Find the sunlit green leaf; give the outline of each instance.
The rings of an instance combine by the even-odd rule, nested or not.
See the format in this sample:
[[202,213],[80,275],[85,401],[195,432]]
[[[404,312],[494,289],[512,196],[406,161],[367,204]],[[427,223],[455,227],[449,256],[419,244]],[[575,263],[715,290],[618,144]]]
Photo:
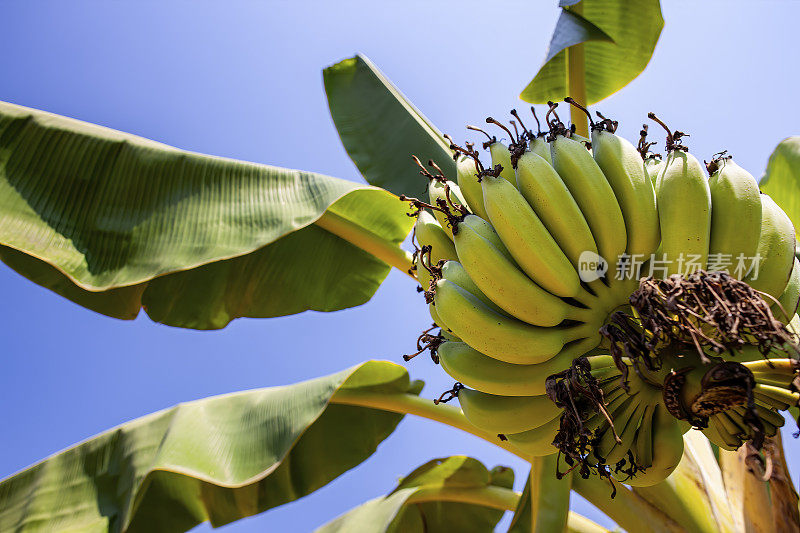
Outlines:
[[[619,90],[640,74],[650,60],[663,27],[663,22],[659,0],[583,0],[579,2],[561,2],[563,10],[557,24],[545,62],[520,96],[523,100],[533,103],[544,103],[549,100],[559,101],[568,95],[566,47],[581,43],[585,51],[585,63],[584,70],[587,102],[591,104],[599,101]],[[574,10],[581,10],[581,15],[575,15]]]
[[387,261],[405,270],[403,252],[398,248],[412,226],[405,206],[393,195],[380,189],[308,172],[273,167],[186,152],[142,138],[36,110],[0,102],[0,258],[20,274],[88,308],[117,318],[134,319],[142,305],[154,320],[177,326],[203,329],[220,328],[236,317],[270,317],[312,310],[331,311],[367,302],[390,270]]
[[761,180],[760,185],[761,190],[770,195],[781,208],[785,211],[792,221],[797,232],[800,227],[800,136],[794,136],[781,141],[770,156],[765,173]]
[[309,494],[365,460],[396,427],[403,415],[354,406],[328,404],[338,389],[345,389],[375,393],[420,392],[421,382],[410,383],[406,370],[394,363],[374,361],[325,377],[293,385],[246,391],[186,403],[131,421],[57,454],[0,482],[0,531],[38,530],[43,531],[185,531],[206,520],[216,527],[261,512]]
[[510,490],[514,480],[513,471],[506,467],[496,467],[490,471],[479,461],[465,456],[454,456],[447,458],[433,460],[418,468],[401,481],[389,495],[372,500],[354,509],[319,529],[316,533],[340,533],[356,531],[360,533],[447,533],[455,531],[491,532],[502,516],[505,509],[514,505],[519,495]]
[[322,72],[331,115],[345,149],[362,174],[368,182],[397,194],[419,197],[425,192],[427,181],[419,175],[419,170],[412,161],[411,156],[416,154],[423,162],[433,159],[451,179],[455,178],[455,164],[448,146],[442,135],[430,122],[377,68],[369,59],[361,55],[357,55],[327,68]]

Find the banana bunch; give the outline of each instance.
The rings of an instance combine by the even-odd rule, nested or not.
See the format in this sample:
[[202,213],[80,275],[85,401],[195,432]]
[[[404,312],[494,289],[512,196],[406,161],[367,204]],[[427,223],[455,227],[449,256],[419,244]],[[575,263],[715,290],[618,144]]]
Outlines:
[[730,450],[753,436],[753,412],[767,435],[773,435],[784,419],[777,411],[798,404],[798,392],[792,388],[799,369],[791,358],[768,359],[715,352],[706,357],[685,349],[677,364],[655,371],[627,357],[628,344],[616,347],[600,333],[617,310],[630,310],[631,296],[639,287],[640,277],[667,278],[673,274],[725,270],[764,295],[775,318],[788,325],[800,302],[800,264],[795,258],[795,233],[791,221],[772,199],[759,191],[756,179],[721,152],[705,168],[682,144],[683,133],[670,131],[653,113],[649,116],[668,131],[665,156],[650,156],[645,125],[638,147],[616,134],[616,123],[605,118],[592,125],[591,139],[578,139],[559,119],[552,102],[545,118],[549,133],[531,133],[514,110],[513,131],[491,117],[486,122],[500,127],[510,140],[507,146],[481,128],[467,126],[486,135],[492,165],[484,167],[473,143],[460,147],[450,139],[457,170],[456,182],[448,180],[432,160],[427,168],[414,158],[429,181],[427,201],[405,197],[416,209],[414,269],[435,325],[442,328],[437,341],[430,345],[443,369],[463,386],[454,389],[466,417],[477,426],[497,434],[533,458],[558,452],[554,442],[566,435],[564,412],[547,389],[548,378],[569,369],[577,358],[586,358],[603,400],[576,423],[587,439],[578,456],[589,464],[616,468],[610,474],[631,485],[646,486],[664,479],[680,462],[684,434],[692,424],[679,418],[664,392],[667,373],[697,367],[697,384],[706,373],[707,358],[740,360],[755,378],[751,405],[736,404],[710,414],[704,432],[716,444]]

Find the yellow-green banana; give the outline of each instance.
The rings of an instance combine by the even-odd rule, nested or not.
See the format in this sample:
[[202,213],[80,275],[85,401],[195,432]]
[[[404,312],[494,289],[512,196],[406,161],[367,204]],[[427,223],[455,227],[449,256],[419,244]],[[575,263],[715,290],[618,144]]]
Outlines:
[[620,255],[625,251],[627,240],[625,223],[622,212],[610,184],[586,147],[580,142],[558,134],[550,143],[553,166],[566,184],[585,217],[591,230],[599,253],[608,263],[612,270]]
[[506,435],[509,442],[521,451],[531,456],[536,457],[549,455],[559,451],[552,444],[560,427],[560,416],[555,416],[553,419],[539,427],[520,433]]
[[648,259],[650,255],[656,251],[660,241],[660,229],[654,187],[645,171],[643,162],[639,153],[629,141],[610,132],[595,127],[591,133],[593,156],[612,188],[620,207],[624,220],[627,238],[626,253],[632,256],[640,255],[642,261]]
[[534,153],[545,159],[548,163],[552,165],[552,160],[550,147],[542,135],[530,139],[529,144],[529,150]]
[[[434,206],[440,207],[438,200],[444,200],[444,205],[443,209],[454,211],[452,204],[464,206],[468,208],[468,204],[461,192],[459,187],[456,183],[449,181],[443,182],[437,179],[431,179],[428,186],[429,203]],[[450,223],[444,213],[438,210],[434,210],[433,214],[450,239],[452,239],[452,228]],[[449,189],[449,201],[448,198],[447,189]]]
[[536,396],[497,396],[465,388],[458,391],[458,399],[465,416],[473,425],[493,433],[518,433],[538,427],[546,423],[559,414],[561,410],[546,395]]
[[512,165],[511,156],[509,148],[502,143],[495,140],[489,147],[491,157],[492,167],[494,167],[499,164],[502,168],[500,175],[512,185],[516,185],[516,181],[514,169]]
[[442,266],[441,270],[442,278],[450,281],[480,300],[484,304],[493,311],[502,315],[509,316],[498,306],[485,294],[481,290],[474,282],[464,268],[462,264],[457,261],[447,261]]
[[502,361],[518,364],[532,364],[544,362],[559,353],[566,343],[594,335],[590,328],[577,326],[544,328],[530,325],[515,319],[507,317],[493,310],[478,298],[449,280],[443,279],[436,282],[434,301],[438,315],[457,336],[481,352]]
[[774,316],[784,324],[788,324],[797,311],[800,300],[800,262],[796,257],[793,262],[792,271],[788,282],[783,292],[776,302],[772,304],[771,309]]
[[679,421],[669,413],[663,403],[658,403],[654,410],[651,429],[652,433],[651,440],[653,449],[652,456],[652,463],[645,471],[626,481],[630,486],[641,487],[649,486],[664,480],[675,470],[683,455],[683,433]]
[[[458,223],[454,237],[454,241],[459,260],[470,277],[481,291],[506,312],[519,319],[537,326],[555,326],[567,318],[577,320],[590,317],[588,310],[571,305],[543,289],[535,283],[489,241],[476,232],[470,225]],[[600,316],[598,322],[604,317]]]
[[556,296],[571,297],[578,295],[582,290],[577,272],[539,218],[518,190],[504,179],[487,176],[482,179],[484,202],[491,224],[524,272],[540,286]]
[[417,278],[424,290],[429,290],[430,274],[426,266],[430,267],[435,265],[441,260],[457,259],[457,254],[453,243],[435,218],[428,212],[423,210],[419,213],[415,226],[415,237],[420,246],[431,246],[430,256],[431,264],[427,264],[427,254],[418,254],[415,261]]
[[480,183],[477,177],[476,163],[472,158],[461,156],[457,161],[456,165],[457,171],[457,181],[462,194],[466,201],[470,211],[484,219],[488,219],[483,203],[483,195]]
[[656,156],[650,155],[644,161],[644,167],[647,174],[653,185],[655,190],[657,178],[661,170],[663,161],[660,156]]
[[[657,179],[657,201],[662,242],[659,251],[659,260],[666,260],[666,277],[673,274],[689,274],[696,270],[706,268],[708,254],[711,224],[711,195],[703,167],[694,156],[679,149],[675,149],[668,154],[664,162],[662,170]],[[655,277],[663,277],[660,272]]]
[[755,289],[770,295],[775,298],[779,298],[788,284],[795,256],[795,232],[792,222],[783,210],[767,194],[761,194],[762,212],[760,236],[757,251],[757,259],[754,263],[753,267],[744,280]]
[[[708,179],[712,202],[710,243],[709,248],[709,270],[727,270],[731,275],[735,275],[735,267],[740,257],[749,262],[756,255],[761,231],[762,207],[758,183],[753,176],[730,159],[723,158],[712,162],[717,168]],[[713,255],[717,255],[718,264],[715,268]],[[739,275],[743,277],[747,272],[743,271]]]
[[[463,342],[446,342],[439,347],[438,353],[442,367],[451,377],[469,387],[490,394],[510,396],[538,396],[546,393],[545,386],[546,378],[567,368],[571,362],[563,358],[560,354],[545,362],[531,365],[523,365],[506,363],[485,355]],[[590,357],[599,360],[592,364],[594,375],[596,366],[598,371],[609,369],[615,370],[611,356]],[[602,363],[605,367],[598,367]]]
[[549,162],[536,153],[531,151],[522,155],[518,161],[516,170],[517,188],[573,265],[577,271],[580,267],[580,256],[585,251],[597,254],[597,248],[588,223],[564,182]]

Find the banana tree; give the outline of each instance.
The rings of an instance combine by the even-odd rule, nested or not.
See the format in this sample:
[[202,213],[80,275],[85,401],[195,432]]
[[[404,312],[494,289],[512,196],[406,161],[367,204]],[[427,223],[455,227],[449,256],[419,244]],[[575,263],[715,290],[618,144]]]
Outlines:
[[[480,169],[476,151],[444,136],[366,57],[357,56],[325,69],[324,80],[331,114],[345,148],[370,186],[315,174],[189,153],[138,137],[11,104],[0,104],[0,215],[0,259],[19,274],[84,307],[118,319],[134,319],[142,308],[154,322],[191,329],[220,329],[238,317],[277,317],[307,310],[330,311],[361,305],[371,298],[392,267],[403,272],[426,293],[443,273],[432,258],[449,246],[466,265],[452,231],[461,224],[457,206],[474,214],[476,205],[484,205],[486,220],[500,221],[504,205],[456,197],[452,184],[478,172],[486,183],[508,188],[501,170],[515,167],[513,150],[491,138],[492,164]],[[184,531],[206,521],[217,527],[308,495],[369,457],[406,414],[427,418],[481,438],[531,463],[523,493],[513,491],[514,472],[461,456],[434,459],[406,475],[392,491],[321,526],[321,531],[387,531],[492,530],[506,510],[514,513],[510,531],[605,531],[601,526],[569,510],[571,492],[582,495],[627,531],[739,531],[797,526],[797,497],[782,457],[779,436],[735,446],[700,430],[681,431],[666,480],[644,484],[586,460],[588,456],[550,445],[569,420],[557,406],[564,397],[543,395],[566,382],[553,378],[570,367],[561,363],[526,377],[521,359],[489,368],[477,377],[505,390],[496,397],[517,397],[513,410],[501,401],[495,411],[470,398],[477,392],[457,386],[433,401],[419,397],[423,385],[398,364],[373,361],[312,381],[197,400],[129,422],[42,461],[0,482],[0,529]],[[579,141],[591,133],[583,109],[624,86],[646,66],[662,26],[658,1],[632,9],[627,1],[564,2],[545,64],[521,96],[535,104],[575,97],[570,108],[574,132],[553,119],[554,105],[545,121],[559,143],[578,142],[579,158],[589,153]],[[624,400],[622,370],[632,368],[630,353],[614,354],[614,346],[628,348],[634,341],[616,339],[600,348],[579,343],[598,382],[614,383],[597,407],[611,411],[612,395]],[[795,222],[794,140],[788,140],[775,151],[762,188],[773,193]],[[465,372],[447,352],[463,340],[480,345],[483,332],[425,331],[419,341],[451,376],[463,371],[465,385],[478,358]],[[765,367],[752,358],[765,387],[785,386],[785,395],[768,398],[785,407],[796,401],[795,365],[790,355]],[[406,198],[444,245],[409,252],[400,245],[415,226],[413,243],[423,244],[423,224],[407,216],[410,206]],[[588,298],[580,308],[604,297],[599,277],[564,298]],[[515,116],[520,131],[503,130],[517,147],[542,138]],[[633,292],[633,285],[609,282],[608,305]],[[520,438],[544,411],[553,431]],[[767,332],[791,345],[793,329],[782,324]],[[496,315],[510,318],[498,298],[480,304],[499,306]],[[526,270],[527,277],[538,280],[546,264]],[[420,160],[430,184],[420,177],[411,155]],[[590,200],[575,211],[589,219]],[[546,399],[530,409],[522,397]],[[793,298],[776,294],[785,311]],[[588,236],[598,235],[595,223],[587,220]],[[531,308],[528,322],[546,319]],[[599,212],[611,210],[611,202],[594,205]],[[650,442],[652,456],[666,440]],[[460,317],[437,317],[440,326]],[[617,437],[613,424],[603,435]],[[462,408],[446,403],[455,395]],[[614,134],[601,128],[595,136]]]

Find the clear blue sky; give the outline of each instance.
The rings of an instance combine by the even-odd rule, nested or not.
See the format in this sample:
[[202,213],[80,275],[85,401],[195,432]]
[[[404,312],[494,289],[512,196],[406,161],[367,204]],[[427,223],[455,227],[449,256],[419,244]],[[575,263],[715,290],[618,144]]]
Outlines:
[[[440,129],[463,136],[463,126],[520,105],[517,96],[542,62],[557,15],[556,0],[479,2],[451,1],[358,2],[238,1],[5,1],[0,6],[4,26],[0,36],[0,100],[42,109],[148,137],[189,150],[314,171],[353,180],[361,178],[341,147],[328,113],[319,70],[358,51],[368,55]],[[0,263],[0,281],[3,358],[0,387],[0,478],[78,441],[133,418],[185,401],[243,389],[285,384],[331,373],[370,358],[399,361],[429,319],[423,303],[406,277],[394,271],[372,301],[359,308],[330,314],[310,313],[272,320],[239,320],[218,333],[185,331],[154,324],[143,314],[135,322],[121,322],[86,311],[25,280]],[[700,159],[727,148],[740,164],[759,177],[774,146],[786,136],[800,134],[799,73],[794,60],[800,3],[785,1],[666,1],[666,26],[650,66],[636,81],[597,107],[621,123],[621,133],[634,140],[648,111],[655,111],[672,126],[692,134],[687,143]],[[474,455],[490,466],[503,463],[518,469],[518,487],[526,477],[523,462],[484,442],[430,422],[407,419],[370,460],[307,498],[225,528],[230,531],[307,532],[350,508],[390,490],[398,478],[430,458],[458,454]],[[413,377],[428,381],[423,395],[433,397],[453,383],[427,358],[408,365]],[[577,497],[572,507],[609,527],[612,523]],[[800,444],[787,433],[791,465],[800,465]]]

